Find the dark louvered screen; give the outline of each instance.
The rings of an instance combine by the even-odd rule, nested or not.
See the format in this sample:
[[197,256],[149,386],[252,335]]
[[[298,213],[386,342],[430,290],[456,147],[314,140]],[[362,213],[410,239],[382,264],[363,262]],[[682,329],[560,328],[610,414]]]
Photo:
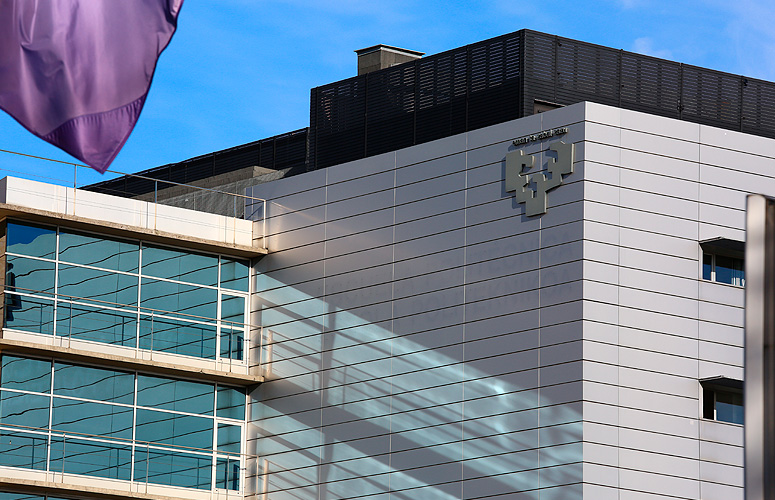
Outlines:
[[770,137],[775,136],[775,83],[751,79],[527,30],[517,32],[314,89],[312,95],[309,169],[320,168],[421,143],[532,114],[536,103],[551,107],[588,101]]
[[766,81],[743,78],[742,81],[743,103],[742,108],[742,131],[747,133],[759,135],[767,137],[775,137],[775,84]]
[[523,100],[522,105],[523,115],[533,114],[533,106],[536,101],[540,101],[552,103],[558,103],[557,86],[556,51],[556,36],[528,32],[524,38],[524,45],[523,66],[524,70],[523,83]]
[[521,117],[520,95],[521,89],[520,57],[523,32],[517,32],[317,88],[311,91],[310,169],[320,168],[398,149]]
[[628,109],[674,118],[679,118],[679,109],[681,68],[681,64],[621,51],[621,107]]
[[467,50],[463,48],[420,60],[417,64],[418,72],[415,125],[415,141],[421,143],[456,134],[466,131],[467,81]]
[[[276,170],[295,167],[304,171],[307,161],[307,144],[308,128],[296,131],[182,161],[178,163],[157,167],[131,175],[82,187],[82,189],[125,197],[134,197],[153,192],[155,188],[162,189],[170,187],[169,183],[188,184],[217,175],[224,174],[252,166],[260,166]],[[153,181],[158,180],[158,184]]]

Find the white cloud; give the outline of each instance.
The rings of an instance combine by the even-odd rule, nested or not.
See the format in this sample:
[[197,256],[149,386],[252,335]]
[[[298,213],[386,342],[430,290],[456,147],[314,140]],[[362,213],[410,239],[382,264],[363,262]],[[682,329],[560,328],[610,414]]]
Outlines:
[[654,46],[654,41],[649,37],[642,37],[634,40],[632,48],[632,51],[642,54],[665,59],[671,59],[673,58],[671,50],[661,49],[656,49]]

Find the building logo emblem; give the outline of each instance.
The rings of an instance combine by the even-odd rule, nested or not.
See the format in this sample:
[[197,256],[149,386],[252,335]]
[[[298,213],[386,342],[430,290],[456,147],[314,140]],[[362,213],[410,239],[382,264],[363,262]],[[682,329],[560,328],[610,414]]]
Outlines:
[[532,216],[547,213],[547,192],[557,187],[562,183],[563,176],[573,173],[574,144],[567,144],[561,141],[557,141],[549,144],[549,150],[556,152],[557,158],[549,158],[546,170],[531,173],[527,172],[534,167],[536,159],[534,155],[525,155],[522,150],[513,151],[508,153],[505,160],[505,186],[506,192],[514,192],[517,203],[525,203],[525,215]]

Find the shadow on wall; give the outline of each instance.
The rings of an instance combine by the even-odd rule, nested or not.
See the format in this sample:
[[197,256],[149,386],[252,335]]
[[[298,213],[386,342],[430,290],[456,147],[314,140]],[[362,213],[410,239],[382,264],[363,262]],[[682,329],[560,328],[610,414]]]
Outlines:
[[[513,278],[524,292],[502,298],[514,312],[493,318],[483,311],[475,329],[463,322],[462,287],[456,287],[407,309],[405,317],[396,316],[391,284],[343,300],[338,308],[336,295],[321,300],[302,291],[316,285],[290,286],[261,274],[262,319],[269,341],[263,354],[268,381],[255,392],[252,416],[260,465],[257,480],[259,491],[284,498],[337,499],[390,493],[397,498],[471,498],[524,491],[537,498],[539,488],[574,484],[563,492],[573,495],[581,480],[581,362],[539,366],[538,292],[536,271]],[[573,287],[556,287],[554,301],[576,297]],[[580,340],[581,323],[572,322],[553,327],[565,329]],[[529,267],[535,258],[528,251],[523,257]],[[448,272],[456,272],[453,256]]]

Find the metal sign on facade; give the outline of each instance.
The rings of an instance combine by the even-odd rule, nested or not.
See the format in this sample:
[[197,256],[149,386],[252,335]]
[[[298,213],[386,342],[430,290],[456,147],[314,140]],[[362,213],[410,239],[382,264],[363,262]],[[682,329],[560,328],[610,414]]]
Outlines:
[[[505,164],[505,186],[506,192],[514,192],[517,202],[525,204],[525,214],[529,216],[539,215],[547,211],[547,192],[557,187],[562,183],[563,175],[567,175],[573,172],[574,144],[567,144],[561,141],[557,141],[549,144],[549,150],[556,152],[557,158],[549,158],[546,170],[531,173],[530,170],[535,167],[536,159],[535,155],[527,155],[521,150],[512,151],[506,155]],[[514,141],[515,145],[522,144],[567,132],[567,128],[564,127],[521,138]]]

